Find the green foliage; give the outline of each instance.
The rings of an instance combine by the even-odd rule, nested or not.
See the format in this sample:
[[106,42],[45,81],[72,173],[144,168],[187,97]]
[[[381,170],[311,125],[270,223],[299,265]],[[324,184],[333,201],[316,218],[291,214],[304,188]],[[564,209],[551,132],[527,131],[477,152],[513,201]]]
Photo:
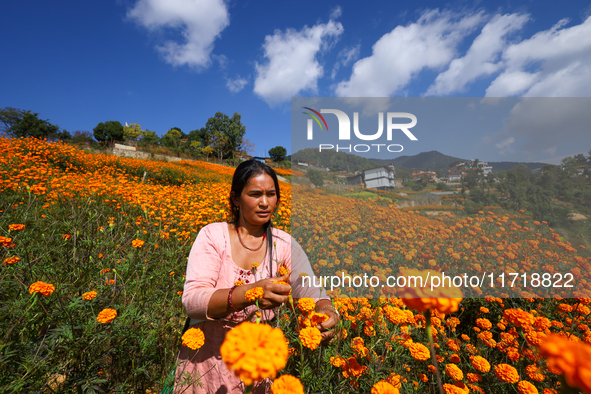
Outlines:
[[317,170],[311,169],[307,171],[307,176],[310,181],[313,184],[317,187],[323,186],[324,182],[324,178],[323,174],[319,171]]
[[161,141],[162,145],[163,145],[170,148],[179,148],[181,144],[182,133],[177,128],[173,128],[169,130],[168,130],[166,134],[162,137]]
[[47,137],[51,134],[56,134],[60,130],[58,126],[52,124],[47,120],[38,119],[38,113],[31,113],[30,111],[26,111],[19,120],[18,120],[10,127],[9,132],[16,137],[31,137],[40,138]]
[[270,149],[268,152],[273,161],[278,162],[279,162],[283,161],[287,154],[287,149],[281,146],[277,146],[275,147]]
[[123,127],[119,121],[108,121],[106,122],[100,122],[93,130],[95,139],[100,142],[113,141],[117,140],[119,141],[123,140],[124,135],[124,131]]
[[233,158],[241,143],[246,131],[246,127],[241,122],[241,114],[235,113],[231,118],[221,112],[217,112],[213,117],[209,118],[204,128],[198,131],[194,130],[189,135],[190,140],[200,139],[203,146],[212,146],[220,159]]
[[[96,199],[62,201],[45,209],[40,206],[45,203],[35,195],[1,193],[0,198],[0,228],[5,229],[12,223],[24,223],[26,230],[9,233],[17,247],[0,251],[1,257],[20,256],[21,261],[3,268],[0,277],[0,370],[0,391],[4,393],[39,392],[69,388],[79,393],[100,392],[144,392],[164,380],[174,366],[184,313],[177,292],[183,288],[183,277],[170,272],[183,272],[191,242],[180,245],[176,239],[162,239],[155,230],[144,235],[140,225],[146,218],[141,210],[128,207],[123,210],[106,195]],[[28,293],[28,285],[39,280],[54,284],[55,292],[47,297]],[[104,307],[116,309],[119,315],[110,323],[102,324],[95,318]],[[82,299],[82,294],[94,290],[99,294],[91,301]],[[137,238],[146,242],[142,248],[132,248],[131,241]],[[52,375],[65,377],[64,383],[51,385]],[[64,239],[63,234],[71,235],[71,239]]]
[[123,139],[127,141],[130,140],[130,141],[134,141],[143,134],[143,130],[142,130],[140,125],[135,123],[133,123],[128,126],[124,127],[123,135]]

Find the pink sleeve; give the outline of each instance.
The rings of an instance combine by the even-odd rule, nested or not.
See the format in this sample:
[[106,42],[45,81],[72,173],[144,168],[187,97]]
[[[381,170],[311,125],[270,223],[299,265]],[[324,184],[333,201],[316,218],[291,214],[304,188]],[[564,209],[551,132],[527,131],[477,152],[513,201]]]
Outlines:
[[[305,252],[293,237],[284,232],[282,239],[282,256],[287,266],[290,270],[291,274],[292,298],[312,298],[316,301],[323,299],[330,299],[326,294],[325,289],[320,287],[308,286],[303,286],[303,281],[299,274],[305,274],[311,278],[316,277],[309,260]],[[318,279],[317,281],[311,283],[319,283]]]
[[224,246],[220,244],[216,241],[207,225],[199,233],[193,245],[189,256],[183,294],[182,298],[182,302],[187,314],[191,318],[201,320],[214,320],[207,316],[207,312],[210,299],[216,290],[216,286],[221,268],[223,250],[218,250]]

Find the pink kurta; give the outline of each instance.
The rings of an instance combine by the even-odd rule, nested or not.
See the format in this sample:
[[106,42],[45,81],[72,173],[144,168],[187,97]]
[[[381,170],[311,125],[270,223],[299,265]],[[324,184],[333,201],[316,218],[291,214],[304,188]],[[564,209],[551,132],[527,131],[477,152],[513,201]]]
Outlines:
[[[274,246],[273,251],[272,268],[268,263],[268,252],[264,260],[256,270],[243,270],[232,260],[231,251],[230,236],[227,223],[213,223],[202,228],[193,245],[189,256],[182,301],[188,315],[191,319],[191,326],[202,329],[205,336],[205,345],[196,352],[182,346],[178,358],[179,364],[176,374],[175,393],[199,394],[204,393],[218,394],[243,393],[245,388],[243,383],[227,368],[221,358],[219,350],[227,331],[248,318],[256,309],[255,305],[250,306],[243,311],[232,314],[220,319],[213,319],[207,316],[207,310],[211,297],[216,290],[231,288],[237,280],[242,280],[246,283],[252,283],[271,276],[277,276],[278,266],[283,262],[292,273],[292,294],[294,298],[311,297],[316,299],[327,298],[324,292],[314,288],[302,289],[300,280],[296,280],[301,272],[306,272],[310,277],[314,275],[308,259],[299,244],[286,232],[276,229],[272,230]],[[197,383],[189,386],[181,384],[189,373],[193,378],[200,376],[201,388]],[[262,393],[269,392],[270,381],[263,381],[254,392]],[[274,315],[272,311],[263,311],[262,320],[271,320]]]

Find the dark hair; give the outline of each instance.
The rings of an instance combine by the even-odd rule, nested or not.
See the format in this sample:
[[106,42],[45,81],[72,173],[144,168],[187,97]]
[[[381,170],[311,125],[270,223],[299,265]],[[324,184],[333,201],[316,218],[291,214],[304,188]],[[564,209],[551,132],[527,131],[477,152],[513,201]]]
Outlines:
[[[232,196],[240,197],[244,188],[249,180],[253,177],[264,173],[270,176],[273,180],[276,192],[277,200],[278,205],[281,199],[280,189],[277,176],[274,170],[266,164],[256,160],[251,159],[243,162],[237,167],[234,173],[231,188],[229,200],[232,219],[232,222],[236,227],[239,223],[240,212],[232,200]],[[269,259],[271,276],[272,276],[272,259],[273,251],[272,228],[272,220],[270,219],[265,225],[265,227],[267,242],[267,247],[269,252],[270,260]]]

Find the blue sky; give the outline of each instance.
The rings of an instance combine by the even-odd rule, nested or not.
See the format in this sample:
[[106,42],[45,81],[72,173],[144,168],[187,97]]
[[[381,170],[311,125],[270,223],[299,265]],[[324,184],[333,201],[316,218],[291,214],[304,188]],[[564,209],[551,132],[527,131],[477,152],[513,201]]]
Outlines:
[[[264,156],[269,149],[280,144],[291,150],[290,100],[292,96],[315,97],[591,97],[591,3],[578,1],[416,2],[301,1],[297,2],[270,1],[174,0],[64,1],[25,1],[4,3],[0,19],[0,35],[3,45],[0,66],[0,105],[30,110],[69,131],[92,130],[99,122],[111,120],[136,124],[162,135],[170,128],[179,127],[185,132],[202,127],[218,110],[227,114],[241,113],[247,138],[255,144],[255,154]],[[437,145],[424,143],[403,154],[412,154],[434,149],[449,155],[492,161],[522,161],[524,145],[536,148],[526,159],[558,163],[563,157],[591,150],[591,132],[558,130],[567,145],[531,132],[522,138],[479,136],[479,144],[468,145],[461,136]]]

